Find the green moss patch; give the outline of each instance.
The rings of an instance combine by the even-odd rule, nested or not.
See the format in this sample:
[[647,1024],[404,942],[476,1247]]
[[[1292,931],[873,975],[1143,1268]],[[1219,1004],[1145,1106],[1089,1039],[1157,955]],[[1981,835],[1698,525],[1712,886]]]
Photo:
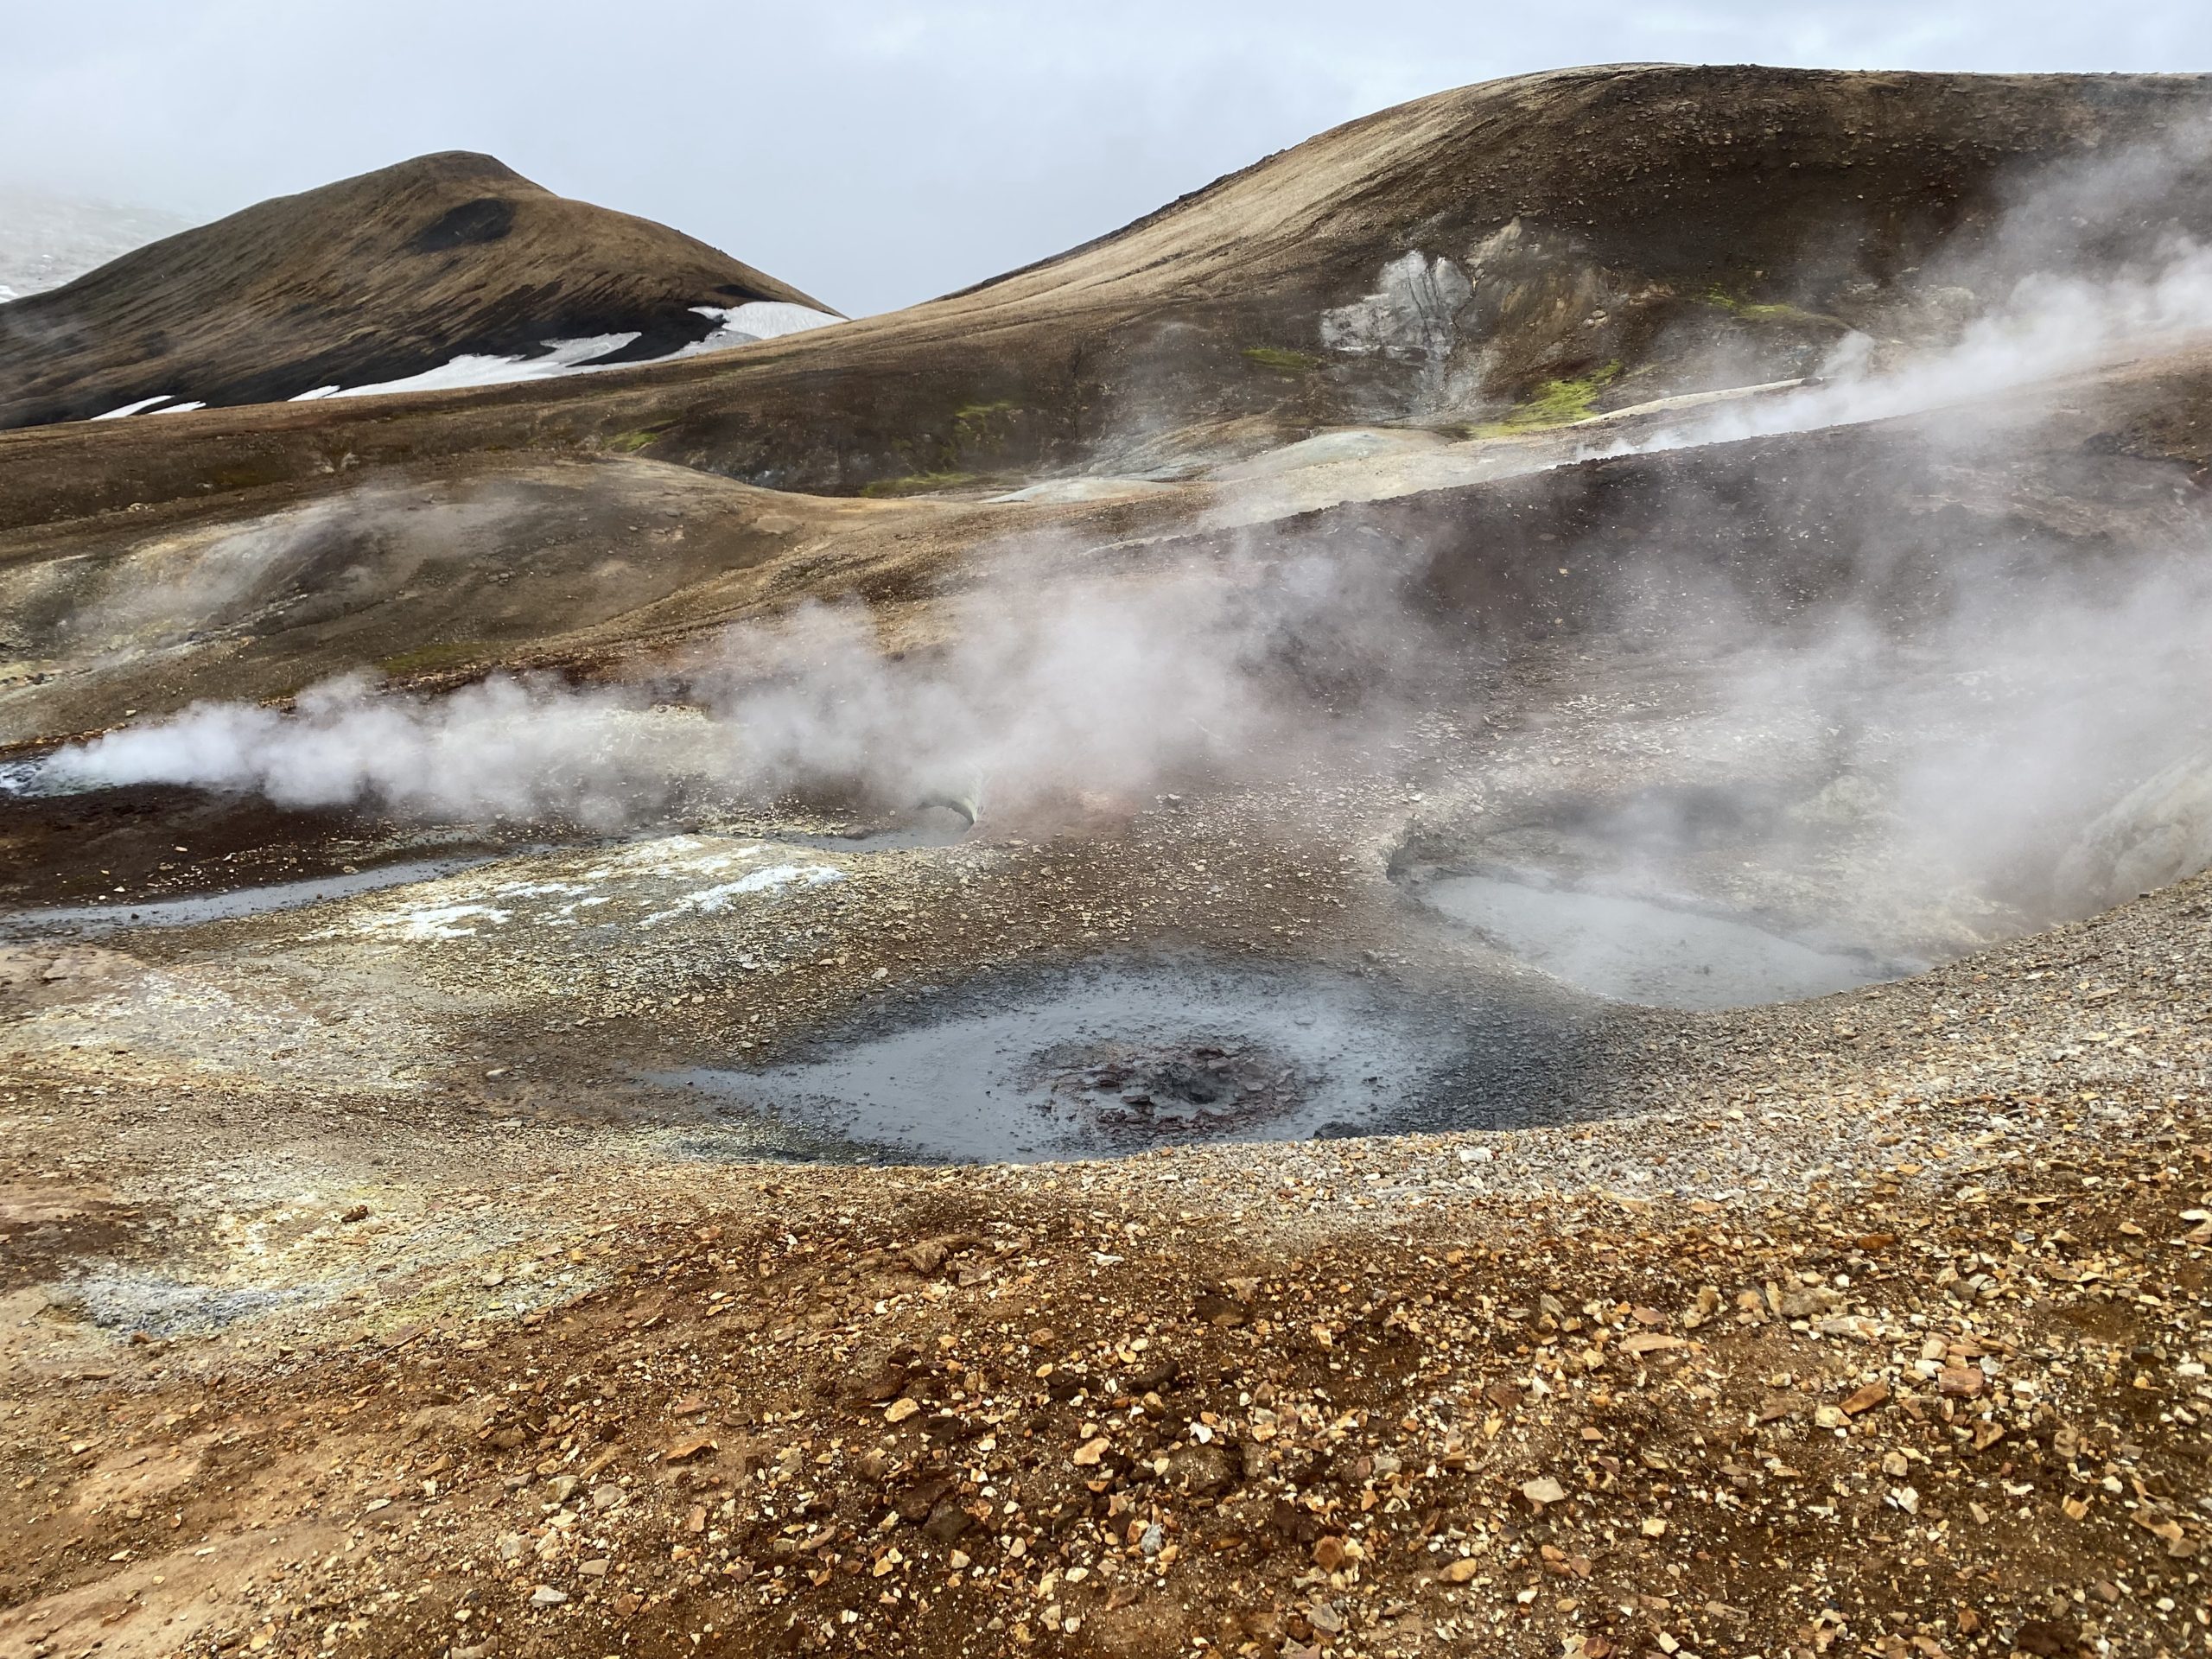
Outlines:
[[1754,302],[1715,286],[1701,296],[1699,302],[1749,321],[1821,331],[1845,331],[1850,326],[1837,318],[1786,303]]
[[446,668],[476,660],[493,652],[496,648],[486,641],[466,640],[453,642],[432,643],[378,661],[377,666],[387,676],[397,677]]
[[1489,437],[1520,434],[1570,424],[1596,414],[1595,401],[1599,395],[1620,375],[1623,365],[1616,359],[1581,378],[1548,380],[1536,391],[1497,421],[1464,428],[1469,437]]
[[969,404],[953,411],[951,435],[954,458],[963,450],[988,449],[1000,447],[1011,437],[1019,410],[1010,399],[992,402]]
[[1281,373],[1309,373],[1324,366],[1323,359],[1303,352],[1273,346],[1252,346],[1243,349],[1242,356],[1264,369]]
[[977,482],[980,475],[964,472],[942,471],[914,474],[895,478],[874,480],[862,486],[860,494],[864,497],[878,499],[902,497],[936,493]]

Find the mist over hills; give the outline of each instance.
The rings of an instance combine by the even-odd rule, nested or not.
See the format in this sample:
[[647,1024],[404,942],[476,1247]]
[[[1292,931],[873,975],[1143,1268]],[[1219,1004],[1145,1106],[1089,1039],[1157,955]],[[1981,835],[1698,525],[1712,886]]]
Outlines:
[[0,186],[0,300],[21,297],[65,283],[137,247],[187,228],[187,220],[157,210],[49,194],[19,186]]

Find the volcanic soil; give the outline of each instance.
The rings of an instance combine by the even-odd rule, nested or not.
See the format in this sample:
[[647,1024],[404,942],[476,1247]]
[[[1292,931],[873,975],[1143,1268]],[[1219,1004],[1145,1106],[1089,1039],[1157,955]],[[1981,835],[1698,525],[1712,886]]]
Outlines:
[[[1925,255],[1998,243],[2009,194],[2201,107],[2202,79],[1863,76],[1625,67],[1469,88],[1329,133],[1063,259],[906,313],[684,362],[480,391],[216,410],[0,434],[0,1655],[971,1655],[2180,1656],[2208,1643],[2212,877],[2068,887],[2053,876],[2117,785],[2088,762],[1999,880],[1936,880],[1876,807],[1917,741],[2075,686],[2037,657],[1975,680],[1940,624],[1970,591],[2098,597],[2201,564],[2212,429],[2202,338],[2137,341],[1977,407],[1676,442],[1685,396],[1766,408],[1862,321],[1904,360],[1942,334]],[[72,794],[33,786],[56,744],[219,696],[268,703],[364,667],[425,696],[512,668],[596,687],[677,677],[722,634],[817,597],[867,604],[887,661],[948,652],[974,594],[1140,595],[1199,573],[1265,594],[1297,561],[1385,547],[1418,672],[1370,684],[1361,656],[1269,658],[1259,684],[1309,726],[1269,751],[948,809],[826,790],[764,802],[678,793],[617,825],[300,807],[151,782]],[[1617,1001],[1451,915],[1438,884],[1584,870],[1599,835],[1662,808],[1695,823],[1653,900],[1859,963],[1830,994],[1743,1007]],[[1448,248],[1512,300],[1429,352],[1338,352],[1320,330],[1411,251]],[[1905,667],[1845,750],[1747,671],[1845,620]],[[910,1109],[898,1068],[923,1038],[939,1086],[1020,1154],[993,1162]],[[2130,233],[2197,221],[2202,182],[2183,168]],[[2069,668],[2091,708],[2132,665],[2119,648]],[[2161,715],[2184,748],[2206,716]]]

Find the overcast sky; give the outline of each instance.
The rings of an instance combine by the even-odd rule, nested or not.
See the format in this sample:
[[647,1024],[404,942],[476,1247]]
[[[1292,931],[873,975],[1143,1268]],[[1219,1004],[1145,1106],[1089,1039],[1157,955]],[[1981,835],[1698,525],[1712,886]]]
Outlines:
[[912,302],[1062,250],[1335,123],[1433,91],[1513,73],[1591,62],[1656,60],[2013,71],[2212,69],[2212,4],[2206,0],[1550,0],[1539,5],[1486,0],[1065,0],[1032,4],[878,3],[627,7],[575,0],[0,0],[0,181],[169,209],[198,219],[436,149],[487,150],[550,189],[669,222],[855,315]]

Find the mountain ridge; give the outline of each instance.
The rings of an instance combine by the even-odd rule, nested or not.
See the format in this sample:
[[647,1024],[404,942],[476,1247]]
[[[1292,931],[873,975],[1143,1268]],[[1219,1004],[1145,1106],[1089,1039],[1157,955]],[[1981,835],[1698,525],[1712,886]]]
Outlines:
[[[1960,74],[1617,66],[1545,73],[1444,92],[1339,125],[1063,254],[925,304],[729,354],[523,386],[410,398],[410,451],[559,441],[582,448],[639,434],[648,454],[760,485],[835,494],[1088,470],[1173,476],[1340,425],[1410,425],[1451,430],[1545,416],[1547,397],[1599,412],[1676,394],[1805,376],[1850,328],[1911,341],[1957,327],[1959,291],[1941,263],[1995,246],[2024,194],[2212,117],[2212,77]],[[2201,162],[2185,162],[2145,206],[2142,232],[2212,218],[2212,182]],[[322,411],[312,418],[329,447],[372,465],[397,404]],[[257,469],[293,416],[232,412],[215,430],[264,435],[249,464]],[[67,505],[27,475],[25,511],[46,517]],[[1424,282],[1452,288],[1451,315],[1422,314]],[[2086,268],[2107,269],[2126,250],[2082,249]],[[1418,253],[1421,282],[1392,270]],[[137,442],[103,434],[97,454]]]
[[0,309],[0,427],[86,418],[152,398],[226,404],[283,401],[324,386],[405,379],[463,355],[536,355],[549,340],[635,335],[605,347],[609,361],[663,354],[711,334],[717,323],[706,311],[761,300],[830,312],[821,302],[702,243],[652,222],[556,195],[489,156],[448,150],[256,205],[131,251],[73,282]]

